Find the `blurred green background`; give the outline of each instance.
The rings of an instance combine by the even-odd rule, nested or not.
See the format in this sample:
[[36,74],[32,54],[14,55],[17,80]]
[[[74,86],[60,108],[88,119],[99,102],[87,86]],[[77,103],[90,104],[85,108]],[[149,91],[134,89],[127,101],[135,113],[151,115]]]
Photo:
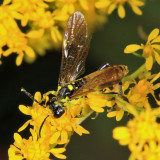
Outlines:
[[[50,90],[56,90],[61,59],[61,51],[58,52],[54,51],[47,51],[48,53],[43,57],[38,57],[35,63],[31,64],[23,63],[20,67],[16,67],[15,62],[16,55],[12,55],[7,58],[3,58],[3,64],[0,68],[0,160],[8,160],[7,152],[9,145],[13,143],[13,133],[29,118],[21,113],[18,109],[19,104],[31,105],[32,101],[19,90],[23,87],[32,94],[33,94],[37,91],[44,93]],[[86,75],[98,69],[103,63],[108,62],[113,65],[118,64],[123,64],[128,66],[131,73],[142,64],[144,63],[144,59],[139,59],[132,55],[125,55],[123,51],[126,45],[134,43],[140,44],[141,43],[146,43],[140,37],[137,30],[139,26],[143,27],[144,32],[148,34],[155,28],[160,28],[160,0],[148,1],[143,9],[142,7],[143,14],[142,16],[138,16],[133,13],[129,7],[126,7],[126,18],[122,19],[118,18],[116,10],[109,18],[108,21],[101,30],[96,31],[93,35],[89,52],[86,64],[86,70],[85,75]],[[128,148],[120,146],[117,141],[113,140],[112,135],[112,131],[116,126],[125,125],[130,117],[125,117],[118,123],[114,118],[110,119],[106,117],[106,112],[100,115],[94,120],[88,119],[81,125],[85,128],[90,131],[91,135],[84,135],[81,137],[75,134],[73,136],[67,148],[66,154],[69,160],[95,160],[99,159],[104,160],[106,159],[111,160],[128,159],[129,153]],[[158,72],[160,68],[156,64],[152,72]]]

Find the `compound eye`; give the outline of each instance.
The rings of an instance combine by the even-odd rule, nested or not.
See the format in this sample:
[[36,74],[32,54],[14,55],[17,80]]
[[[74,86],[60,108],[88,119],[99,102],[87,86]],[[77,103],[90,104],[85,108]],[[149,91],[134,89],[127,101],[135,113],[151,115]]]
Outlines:
[[65,110],[63,108],[59,106],[55,112],[54,111],[54,116],[55,118],[59,118],[64,114]]

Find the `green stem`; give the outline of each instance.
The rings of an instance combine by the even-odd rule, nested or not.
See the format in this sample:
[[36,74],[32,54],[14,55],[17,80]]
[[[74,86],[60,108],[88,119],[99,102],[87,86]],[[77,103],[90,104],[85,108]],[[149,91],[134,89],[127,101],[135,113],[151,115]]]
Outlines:
[[132,54],[138,57],[143,58],[142,55],[139,54],[135,52],[132,53]]
[[116,98],[116,102],[119,107],[128,112],[132,114],[133,114],[132,111],[129,110],[127,106],[128,105],[130,105],[135,108],[138,113],[141,113],[139,112],[144,111],[144,108],[143,107],[139,107],[131,104],[122,99],[120,96],[117,96]]
[[92,110],[84,117],[80,118],[80,120],[76,123],[79,124],[80,124],[90,116],[94,111]]
[[123,78],[122,82],[136,79],[140,74],[146,70],[145,64],[144,64],[133,73],[132,74],[127,76]]

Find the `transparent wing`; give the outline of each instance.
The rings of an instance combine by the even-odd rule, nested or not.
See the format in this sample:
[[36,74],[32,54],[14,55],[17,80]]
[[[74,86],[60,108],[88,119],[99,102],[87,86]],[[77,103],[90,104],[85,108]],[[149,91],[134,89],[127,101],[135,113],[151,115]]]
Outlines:
[[123,77],[127,75],[128,71],[128,68],[126,66],[122,65],[114,65],[116,66],[111,66],[103,69],[92,73],[82,78],[83,82],[84,80],[84,85],[79,88],[79,89],[74,92],[71,98],[72,99],[76,98],[77,97],[81,96],[94,91],[97,89],[99,90],[104,88],[112,86],[119,83],[122,79]]
[[84,17],[82,13],[78,11],[72,14],[67,23],[66,29],[65,31],[63,45],[62,54],[61,69],[60,67],[59,84],[62,85],[63,85],[74,80],[78,77],[84,73],[85,69],[85,63],[88,53],[90,39],[87,32],[87,25]]

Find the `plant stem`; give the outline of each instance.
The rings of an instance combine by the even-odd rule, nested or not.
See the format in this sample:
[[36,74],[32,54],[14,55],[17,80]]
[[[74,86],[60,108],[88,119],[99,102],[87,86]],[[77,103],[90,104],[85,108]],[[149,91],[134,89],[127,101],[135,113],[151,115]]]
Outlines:
[[132,114],[133,114],[127,107],[127,105],[130,105],[134,107],[139,114],[140,112],[145,110],[144,109],[143,107],[139,107],[131,104],[122,99],[120,96],[117,96],[116,99],[116,103],[117,103],[119,107]]
[[78,124],[80,124],[91,115],[94,111],[92,109],[87,115],[87,116],[81,118],[77,123]]
[[139,75],[141,73],[145,71],[146,70],[145,65],[144,63],[140,68],[139,68],[133,73],[132,74],[127,76],[123,78],[122,82],[136,79]]

